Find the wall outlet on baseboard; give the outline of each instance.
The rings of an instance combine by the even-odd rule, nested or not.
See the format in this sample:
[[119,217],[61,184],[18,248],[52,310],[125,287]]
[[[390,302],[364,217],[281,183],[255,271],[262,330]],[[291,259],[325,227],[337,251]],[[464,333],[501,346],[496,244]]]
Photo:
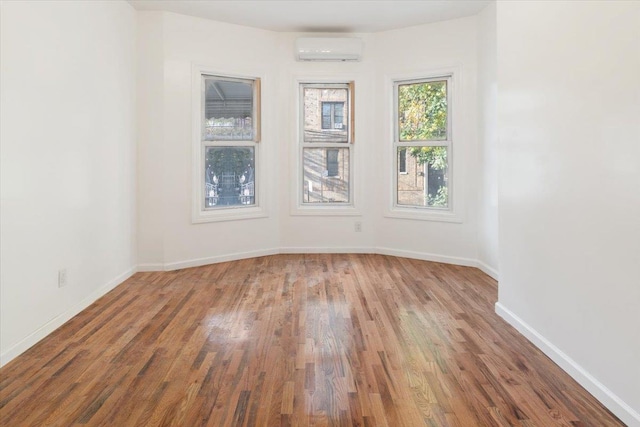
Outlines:
[[354,231],[357,232],[362,232],[362,222],[360,221],[356,221],[354,224]]
[[67,272],[66,268],[65,268],[58,270],[58,287],[61,288],[67,285]]

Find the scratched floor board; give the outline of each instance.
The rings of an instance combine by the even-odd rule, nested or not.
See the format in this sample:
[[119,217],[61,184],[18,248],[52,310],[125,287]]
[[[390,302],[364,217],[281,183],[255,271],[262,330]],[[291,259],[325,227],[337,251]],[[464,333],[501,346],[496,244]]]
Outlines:
[[309,254],[269,256],[176,271],[138,273],[0,370],[0,425],[5,426],[329,426],[527,426],[624,426],[620,421],[543,354],[496,315],[497,283],[477,269],[380,255]]

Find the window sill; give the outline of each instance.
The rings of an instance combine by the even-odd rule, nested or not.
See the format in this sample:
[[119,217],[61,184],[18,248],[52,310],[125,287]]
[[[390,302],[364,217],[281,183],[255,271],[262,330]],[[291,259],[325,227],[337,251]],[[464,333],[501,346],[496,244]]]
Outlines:
[[407,208],[395,207],[392,209],[388,210],[384,213],[384,217],[390,218],[415,220],[439,222],[462,223],[463,221],[460,216],[451,211],[443,211],[434,209],[422,208]]

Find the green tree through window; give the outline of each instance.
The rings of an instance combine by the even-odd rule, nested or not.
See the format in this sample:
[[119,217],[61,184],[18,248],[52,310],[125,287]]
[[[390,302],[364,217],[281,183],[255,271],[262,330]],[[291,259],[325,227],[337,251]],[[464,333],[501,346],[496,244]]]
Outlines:
[[448,110],[447,81],[443,80],[403,83],[397,85],[398,119],[398,142],[403,143],[416,141],[416,145],[406,146],[407,152],[415,159],[417,164],[425,169],[423,173],[429,178],[425,194],[424,205],[435,207],[448,207],[448,192],[446,178],[448,166],[448,146],[432,144],[436,141],[445,142],[449,140],[448,129]]

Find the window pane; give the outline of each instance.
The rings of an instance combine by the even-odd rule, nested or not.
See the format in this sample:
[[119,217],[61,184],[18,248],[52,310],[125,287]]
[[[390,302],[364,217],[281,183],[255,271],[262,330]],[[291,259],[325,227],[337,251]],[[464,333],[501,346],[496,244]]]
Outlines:
[[348,89],[344,88],[327,88],[305,87],[303,91],[304,119],[304,142],[348,142],[348,108],[346,108],[348,100]]
[[402,84],[398,86],[398,128],[400,141],[429,140],[447,140],[447,81],[435,81],[409,84]]
[[349,203],[349,148],[305,148],[303,151],[304,162],[303,191],[303,199],[304,203]]
[[255,156],[254,147],[206,147],[205,162],[205,208],[222,207],[240,205],[255,205]]
[[406,173],[402,173],[398,167],[397,175],[397,205],[447,208],[449,204],[448,195],[448,171],[447,148],[439,146],[416,146],[412,147],[398,147],[398,157],[402,150],[406,150],[406,159],[405,163]]
[[204,77],[205,104],[203,138],[205,140],[253,140],[253,82],[247,81],[226,80],[218,77]]

